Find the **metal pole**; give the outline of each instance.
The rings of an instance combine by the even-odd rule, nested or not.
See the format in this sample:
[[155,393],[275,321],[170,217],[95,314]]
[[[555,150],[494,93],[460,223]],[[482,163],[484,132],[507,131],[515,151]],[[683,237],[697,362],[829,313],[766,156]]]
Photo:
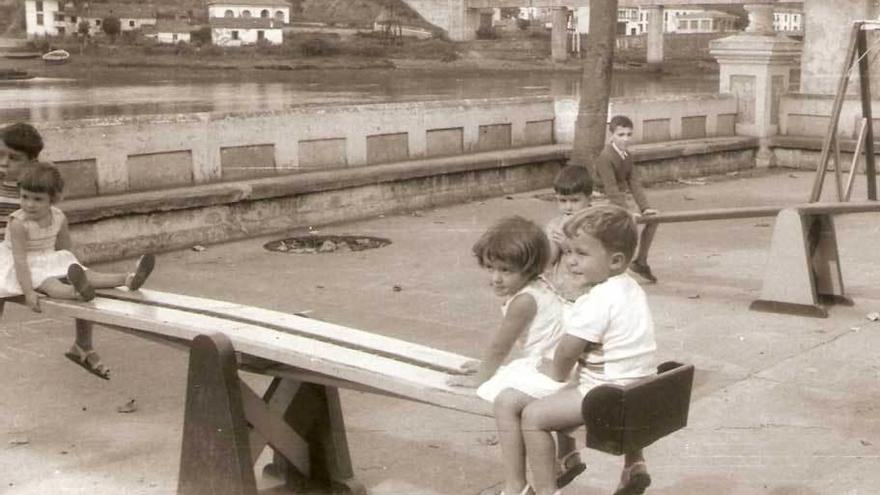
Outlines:
[[877,200],[876,181],[876,174],[874,150],[874,138],[872,120],[870,81],[868,70],[867,43],[865,31],[861,29],[860,24],[857,36],[857,54],[859,62],[859,74],[861,93],[862,114],[866,121],[866,131],[865,150],[866,164],[865,171],[867,179],[867,198],[870,200]]
[[861,30],[862,22],[856,21],[853,25],[849,40],[847,54],[844,59],[837,91],[832,109],[828,131],[824,138],[821,154],[812,190],[809,201],[814,202],[819,200],[821,194],[833,138],[837,131],[839,119],[849,79],[849,72],[852,66],[853,58],[856,50],[858,35]]

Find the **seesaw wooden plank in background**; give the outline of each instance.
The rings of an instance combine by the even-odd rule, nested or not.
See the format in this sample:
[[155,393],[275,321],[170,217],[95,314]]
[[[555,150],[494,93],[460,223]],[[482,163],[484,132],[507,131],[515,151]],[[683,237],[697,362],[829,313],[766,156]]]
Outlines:
[[637,221],[642,224],[659,223],[670,223],[715,220],[725,220],[776,216],[782,209],[796,209],[808,214],[841,214],[871,212],[880,211],[880,201],[861,201],[859,202],[823,202],[776,206],[737,207],[699,210],[662,212],[656,215],[644,215],[639,217]]
[[446,408],[482,415],[491,415],[491,406],[477,397],[472,389],[452,388],[445,383],[450,374],[331,343],[249,324],[162,307],[141,304],[134,302],[98,297],[88,303],[47,299],[42,301],[44,311],[55,311],[72,318],[78,318],[113,327],[129,328],[178,340],[190,341],[198,335],[213,332],[223,333],[231,340],[236,351],[299,369],[366,386],[377,390]]
[[472,358],[397,339],[331,323],[296,315],[224,301],[215,300],[142,289],[134,292],[121,289],[98,290],[102,297],[130,301],[227,319],[305,336],[372,353],[454,374],[460,374],[461,366]]

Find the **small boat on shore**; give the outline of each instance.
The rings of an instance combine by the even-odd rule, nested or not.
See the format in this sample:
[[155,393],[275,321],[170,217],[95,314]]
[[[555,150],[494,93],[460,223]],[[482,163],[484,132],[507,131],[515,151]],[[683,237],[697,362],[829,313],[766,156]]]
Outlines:
[[70,53],[62,49],[58,49],[45,53],[42,58],[46,64],[55,65],[63,64],[67,62],[70,57]]
[[18,60],[39,58],[41,55],[37,52],[5,52],[2,56],[8,59],[18,59]]
[[0,81],[17,80],[23,80],[32,79],[36,77],[26,72],[14,69],[0,69]]

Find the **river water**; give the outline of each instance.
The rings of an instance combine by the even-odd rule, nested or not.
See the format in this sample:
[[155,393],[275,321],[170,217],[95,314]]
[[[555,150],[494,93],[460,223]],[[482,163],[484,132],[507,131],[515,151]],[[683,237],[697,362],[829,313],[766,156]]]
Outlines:
[[[355,103],[548,95],[559,97],[573,97],[581,93],[579,73],[523,72],[461,72],[447,74],[423,71],[355,70],[314,70],[293,72],[270,71],[259,75],[259,82],[244,80],[156,80],[146,82],[42,79],[0,82],[0,122],[20,121],[43,122],[110,116],[215,111],[225,112],[275,110],[306,104]],[[717,92],[719,75],[708,73],[680,76],[626,72],[615,72],[613,80],[612,96],[655,96],[663,94]]]

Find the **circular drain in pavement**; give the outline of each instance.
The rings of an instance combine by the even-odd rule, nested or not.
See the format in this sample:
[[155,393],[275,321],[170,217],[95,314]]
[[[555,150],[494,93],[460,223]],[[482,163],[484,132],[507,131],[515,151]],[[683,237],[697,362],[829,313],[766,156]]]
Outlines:
[[263,246],[266,250],[298,254],[311,254],[358,251],[383,247],[392,243],[389,239],[369,236],[347,235],[306,235],[268,242]]

